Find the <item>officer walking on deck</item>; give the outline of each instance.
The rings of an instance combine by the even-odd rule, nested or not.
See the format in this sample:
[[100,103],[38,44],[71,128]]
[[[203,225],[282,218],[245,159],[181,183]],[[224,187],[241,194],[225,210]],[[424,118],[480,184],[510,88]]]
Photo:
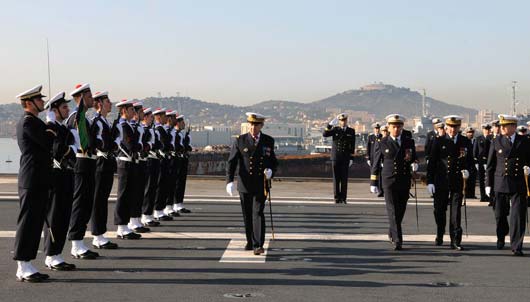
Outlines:
[[473,147],[473,152],[475,163],[475,167],[477,171],[478,175],[480,195],[480,201],[485,202],[490,201],[485,192],[485,173],[487,160],[489,149],[491,142],[490,135],[491,125],[487,124],[484,124],[481,126],[482,130],[482,134],[478,136],[475,140]]
[[[375,122],[377,123],[372,124],[372,129],[373,127],[374,132],[368,136],[367,141],[367,154],[366,156],[368,165],[371,166],[374,156],[375,144],[377,144],[381,139],[383,137],[380,131],[381,125],[379,122]],[[382,197],[384,196],[384,192],[382,186],[382,181],[380,176],[379,174],[378,191],[379,189],[378,197]]]
[[469,170],[473,164],[472,150],[470,150],[470,141],[466,137],[459,134],[462,118],[455,115],[445,116],[446,134],[435,139],[432,146],[431,155],[427,168],[428,192],[434,196],[434,214],[437,227],[437,233],[435,241],[435,245],[442,245],[445,231],[447,206],[449,205],[450,209],[450,226],[449,230],[451,241],[451,249],[463,250],[461,243],[462,238],[461,215],[461,208],[464,194],[463,189],[464,183],[469,177]]
[[348,127],[348,115],[344,113],[340,114],[330,122],[324,131],[323,136],[326,137],[332,137],[332,142],[331,159],[333,172],[334,194],[335,203],[347,203],[347,196],[348,176],[349,168],[353,163],[355,151],[355,129]]
[[248,112],[247,115],[247,121],[249,124],[249,132],[238,136],[233,143],[228,160],[227,167],[227,180],[226,191],[231,197],[233,194],[233,185],[236,169],[238,169],[238,188],[244,221],[247,243],[244,250],[253,250],[254,255],[259,255],[264,253],[263,247],[265,239],[265,225],[264,208],[266,199],[265,188],[265,182],[272,179],[277,167],[278,163],[275,155],[273,138],[261,132],[264,122],[266,118],[262,114]]
[[379,175],[381,175],[382,181],[382,185],[385,191],[384,197],[389,221],[389,238],[393,246],[394,250],[401,250],[403,241],[402,229],[401,225],[405,213],[410,191],[411,185],[412,172],[416,172],[418,168],[415,145],[414,140],[408,136],[403,136],[402,131],[405,119],[402,115],[396,114],[392,114],[386,117],[389,132],[389,136],[382,138],[380,142],[375,145],[374,158],[371,169],[371,185],[370,189],[371,193],[378,194],[378,187]]
[[[514,256],[523,256],[523,243],[526,226],[525,221],[527,213],[527,192],[528,190],[527,179],[530,172],[530,140],[527,138],[516,133],[516,129],[518,120],[515,116],[501,114],[499,117],[499,125],[501,129],[501,135],[497,136],[492,142],[489,151],[487,165],[486,189],[486,194],[492,195],[492,186],[495,193],[495,203],[494,207],[496,222],[497,244],[497,249],[502,249],[505,244],[505,236],[509,234],[510,236],[511,249]],[[510,217],[508,221],[508,214]]]

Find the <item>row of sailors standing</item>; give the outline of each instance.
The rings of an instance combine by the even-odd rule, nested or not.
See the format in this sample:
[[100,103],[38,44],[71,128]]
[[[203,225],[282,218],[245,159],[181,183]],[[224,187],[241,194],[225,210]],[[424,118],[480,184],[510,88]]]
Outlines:
[[[43,225],[46,221],[44,236],[45,266],[53,270],[60,271],[75,270],[75,265],[67,263],[61,256],[67,238],[72,243],[71,256],[77,259],[96,259],[100,255],[90,250],[83,242],[89,221],[93,237],[92,246],[98,249],[115,249],[119,246],[106,238],[108,209],[108,201],[116,170],[118,175],[118,196],[114,213],[114,223],[117,227],[117,237],[121,239],[141,239],[140,233],[150,232],[149,227],[159,226],[160,221],[169,221],[183,213],[190,213],[183,204],[188,165],[188,155],[191,150],[189,130],[185,131],[184,117],[171,110],[144,108],[142,103],[124,100],[116,104],[120,116],[111,124],[106,117],[113,107],[107,92],[98,92],[93,95],[89,84],[78,84],[71,93],[77,108],[70,114],[65,92],[61,92],[44,104],[41,84],[18,95],[25,112],[17,126],[17,137],[21,155],[19,182],[20,211],[17,223],[14,258],[18,265],[16,276],[18,281],[39,282],[49,279],[48,274],[42,274],[29,262],[36,257]],[[91,120],[86,118],[86,111],[93,106],[97,112]],[[46,124],[38,117],[38,113],[47,109]]]

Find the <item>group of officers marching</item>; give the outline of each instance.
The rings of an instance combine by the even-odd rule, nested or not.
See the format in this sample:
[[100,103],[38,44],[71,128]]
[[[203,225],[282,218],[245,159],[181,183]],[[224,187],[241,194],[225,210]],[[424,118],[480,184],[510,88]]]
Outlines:
[[[530,138],[526,134],[526,127],[518,125],[518,117],[502,114],[490,124],[482,125],[483,134],[475,138],[473,129],[467,128],[464,135],[461,130],[462,116],[452,115],[433,119],[434,130],[428,133],[425,149],[427,190],[434,200],[434,218],[437,227],[435,241],[436,246],[443,245],[449,215],[449,227],[450,247],[455,250],[464,250],[462,243],[462,206],[466,198],[475,198],[475,183],[478,175],[481,197],[481,201],[489,201],[494,209],[496,222],[497,248],[502,250],[505,245],[505,237],[509,235],[512,254],[516,256],[523,256],[523,242],[526,225],[529,195],[528,178],[530,171]],[[411,195],[411,187],[416,185],[416,173],[419,167],[415,143],[411,131],[404,129],[405,117],[399,114],[392,114],[385,117],[386,125],[373,124],[374,133],[368,136],[366,159],[371,171],[370,192],[384,198],[389,222],[389,238],[394,250],[401,250],[403,243],[402,223],[405,213],[408,199]],[[329,123],[323,134],[324,137],[332,137],[332,152],[331,156],[334,184],[334,197],[336,203],[346,203],[348,169],[352,164],[355,152],[355,131],[347,125],[348,115],[343,113],[339,115]]]
[[[184,197],[191,144],[191,138],[183,116],[172,110],[144,108],[142,103],[126,100],[117,102],[118,118],[112,122],[107,117],[113,107],[108,92],[92,92],[89,84],[78,84],[70,94],[75,102],[75,109],[71,114],[65,92],[61,92],[45,103],[41,84],[18,95],[25,113],[17,124],[17,140],[21,152],[18,185],[20,204],[14,252],[14,258],[18,266],[16,276],[18,281],[39,282],[49,279],[49,275],[40,273],[31,263],[36,257],[42,230],[44,225],[44,239],[45,265],[52,270],[67,271],[76,269],[75,265],[66,262],[61,255],[67,238],[72,243],[71,256],[77,259],[96,259],[100,255],[88,248],[83,240],[90,221],[93,238],[92,246],[97,249],[117,249],[118,245],[105,237],[107,230],[108,202],[116,171],[118,176],[117,200],[114,212],[114,222],[118,239],[141,239],[141,233],[148,232],[162,221],[169,221],[183,213],[191,213],[184,206]],[[37,115],[46,109],[46,122],[42,121]],[[95,108],[95,113],[90,120],[86,112],[91,108]]]

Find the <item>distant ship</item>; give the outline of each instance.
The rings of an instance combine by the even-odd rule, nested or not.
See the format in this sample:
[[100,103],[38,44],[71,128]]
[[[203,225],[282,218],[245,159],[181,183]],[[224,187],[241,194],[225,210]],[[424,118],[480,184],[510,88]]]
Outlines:
[[8,163],[12,163],[12,161],[8,155],[8,159],[4,162]]

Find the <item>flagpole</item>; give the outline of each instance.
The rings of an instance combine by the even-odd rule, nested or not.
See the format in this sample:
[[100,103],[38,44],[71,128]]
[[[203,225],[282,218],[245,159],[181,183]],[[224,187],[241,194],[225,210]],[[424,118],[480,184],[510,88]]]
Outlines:
[[47,60],[48,78],[48,96],[51,97],[51,79],[50,62],[49,47],[49,43],[48,38],[46,38],[47,54]]

